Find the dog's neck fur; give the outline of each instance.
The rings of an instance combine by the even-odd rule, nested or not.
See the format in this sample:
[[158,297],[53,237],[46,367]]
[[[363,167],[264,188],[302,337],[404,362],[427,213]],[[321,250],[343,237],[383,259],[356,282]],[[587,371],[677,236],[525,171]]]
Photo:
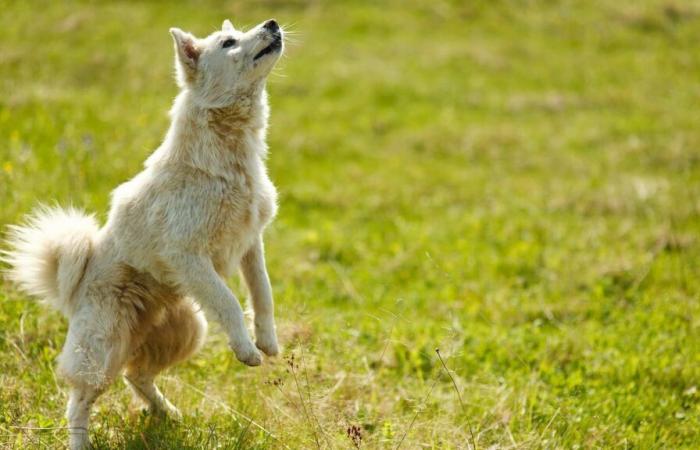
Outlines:
[[146,161],[146,167],[156,167],[172,164],[185,164],[214,176],[227,178],[235,175],[242,163],[251,158],[265,159],[267,150],[265,136],[269,111],[264,85],[261,83],[250,89],[236,93],[234,102],[224,107],[203,107],[190,89],[184,89],[176,98],[170,113],[172,121],[164,142]]

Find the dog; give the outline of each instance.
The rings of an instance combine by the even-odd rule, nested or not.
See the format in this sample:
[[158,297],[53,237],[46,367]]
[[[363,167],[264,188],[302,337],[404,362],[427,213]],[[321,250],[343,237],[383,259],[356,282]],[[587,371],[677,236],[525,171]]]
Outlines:
[[[267,77],[284,50],[283,29],[271,19],[245,32],[237,30],[227,19],[221,29],[202,39],[176,28],[169,29],[174,41],[176,77],[180,90],[171,110],[171,124],[163,142],[145,162],[143,171],[113,191],[107,223],[101,228],[94,217],[72,208],[42,207],[29,216],[24,225],[11,227],[3,259],[9,264],[8,277],[27,293],[44,299],[70,321],[66,341],[58,360],[59,372],[70,386],[67,414],[71,450],[89,448],[88,424],[91,405],[121,373],[136,395],[152,412],[178,417],[180,413],[155,386],[154,377],[164,369],[193,355],[202,345],[207,329],[205,316],[220,323],[238,360],[251,367],[262,364],[261,351],[270,357],[278,354],[271,287],[264,259],[263,230],[277,212],[277,194],[264,166],[267,152],[265,137],[269,112],[265,87]],[[249,291],[254,315],[255,344],[248,333],[240,303],[223,280],[239,267]]]

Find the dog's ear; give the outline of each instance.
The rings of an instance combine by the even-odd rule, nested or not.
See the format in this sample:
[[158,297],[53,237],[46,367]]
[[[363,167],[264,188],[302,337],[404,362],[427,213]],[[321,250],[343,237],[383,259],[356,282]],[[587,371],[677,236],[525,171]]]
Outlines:
[[226,32],[230,32],[235,31],[235,29],[232,23],[227,19],[223,21],[222,27],[222,31]]
[[190,79],[197,71],[197,65],[201,51],[197,44],[196,40],[194,36],[181,30],[178,28],[170,28],[170,32],[174,40],[177,60],[187,76],[186,79]]

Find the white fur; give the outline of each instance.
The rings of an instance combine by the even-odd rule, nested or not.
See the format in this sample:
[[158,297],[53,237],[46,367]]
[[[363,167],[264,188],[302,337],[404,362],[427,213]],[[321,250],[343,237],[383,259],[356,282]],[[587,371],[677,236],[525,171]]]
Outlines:
[[[157,413],[180,414],[152,383],[157,372],[190,356],[202,345],[207,325],[195,302],[224,328],[236,357],[247,365],[259,365],[262,360],[259,349],[271,356],[278,353],[271,288],[265,265],[262,232],[276,212],[276,191],[268,177],[264,161],[266,154],[265,133],[268,111],[264,80],[282,52],[281,47],[256,59],[256,55],[275,40],[275,33],[262,25],[243,33],[225,21],[221,30],[201,40],[178,29],[170,29],[175,43],[177,78],[182,90],[171,109],[172,123],[163,143],[148,159],[142,172],[113,191],[108,222],[100,229],[93,218],[72,209],[43,208],[30,217],[26,225],[12,228],[5,259],[11,266],[9,274],[27,293],[46,299],[69,318],[69,332],[59,360],[59,370],[72,386],[67,415],[71,431],[71,449],[88,447],[87,433],[89,410],[94,401],[123,370],[135,394]],[[240,303],[223,280],[239,266],[250,292],[255,318],[255,345],[247,331]],[[236,44],[224,49],[225,39],[236,39]]]
[[67,210],[43,206],[31,215],[24,226],[11,226],[8,240],[13,250],[4,252],[3,260],[11,266],[7,276],[19,285],[25,292],[48,301],[50,305],[68,317],[73,313],[73,294],[82,276],[93,246],[93,239],[99,228],[93,216],[88,216],[73,208]]

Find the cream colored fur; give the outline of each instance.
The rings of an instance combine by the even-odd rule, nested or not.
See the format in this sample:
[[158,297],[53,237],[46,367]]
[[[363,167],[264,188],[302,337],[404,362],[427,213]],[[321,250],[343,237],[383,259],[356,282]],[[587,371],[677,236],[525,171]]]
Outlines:
[[[245,33],[237,30],[226,20],[221,30],[201,40],[178,29],[170,29],[175,42],[177,79],[182,89],[171,111],[172,123],[163,143],[147,160],[143,171],[114,190],[108,221],[101,229],[93,218],[73,209],[41,208],[22,226],[12,227],[5,259],[10,265],[9,277],[28,293],[45,299],[69,319],[69,329],[58,367],[71,386],[67,416],[71,432],[70,447],[77,450],[89,446],[87,430],[91,404],[122,372],[135,394],[157,413],[180,414],[153,384],[154,377],[164,368],[190,357],[203,343],[207,325],[199,306],[212,319],[220,323],[238,360],[252,366],[262,364],[261,350],[270,356],[278,353],[271,288],[265,266],[262,233],[276,211],[276,191],[267,174],[265,134],[268,112],[264,81],[282,52],[281,32],[271,20]],[[223,281],[239,267],[248,287],[255,316],[255,344],[248,333],[239,301]]]

